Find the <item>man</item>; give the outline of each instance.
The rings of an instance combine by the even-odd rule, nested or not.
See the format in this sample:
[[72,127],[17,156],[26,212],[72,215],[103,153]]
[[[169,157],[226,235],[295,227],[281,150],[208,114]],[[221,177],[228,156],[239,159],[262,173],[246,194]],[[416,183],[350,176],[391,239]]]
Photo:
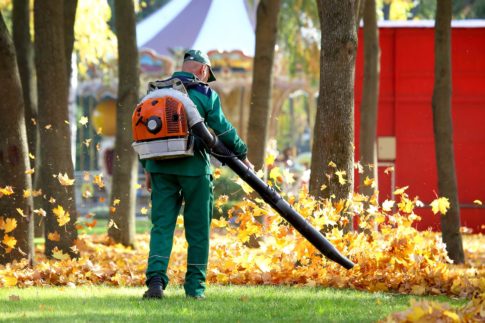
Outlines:
[[[148,289],[142,297],[147,298],[161,298],[169,280],[167,276],[167,269],[173,241],[173,236],[177,217],[184,200],[184,215],[185,234],[188,244],[188,250],[187,269],[184,286],[186,296],[198,299],[204,298],[206,272],[209,250],[209,234],[213,203],[213,187],[209,156],[201,141],[196,138],[193,157],[155,161],[151,160],[142,161],[146,177],[146,187],[151,193],[152,209],[151,218],[153,226],[151,231],[150,250],[146,275]],[[227,120],[222,112],[220,99],[217,93],[208,86],[207,82],[215,81],[208,56],[198,50],[190,50],[185,53],[182,70],[171,75],[185,82],[201,81],[197,85],[187,88],[189,97],[195,104],[200,114],[204,119],[207,126],[212,129],[221,141],[230,149],[249,167],[253,168],[252,164],[246,159],[247,146],[239,137],[235,129]]]

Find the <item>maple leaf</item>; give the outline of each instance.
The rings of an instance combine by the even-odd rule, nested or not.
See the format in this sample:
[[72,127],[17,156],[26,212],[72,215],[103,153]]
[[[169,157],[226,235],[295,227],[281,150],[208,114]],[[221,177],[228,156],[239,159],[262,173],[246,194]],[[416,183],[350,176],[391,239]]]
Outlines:
[[393,206],[394,206],[395,201],[391,200],[385,200],[382,204],[382,209],[385,211],[391,211]]
[[25,171],[25,174],[31,175],[34,174],[35,170],[34,168],[30,169],[29,169]]
[[58,180],[59,181],[61,185],[66,186],[70,186],[74,184],[75,180],[76,179],[70,179],[66,173],[62,174],[60,172],[57,176]]
[[270,166],[274,164],[276,157],[274,154],[267,154],[267,155],[264,162],[266,166]]
[[92,139],[90,138],[86,139],[83,141],[83,144],[87,147],[89,147],[92,141]]
[[408,186],[404,186],[404,187],[396,189],[393,193],[395,195],[400,195],[404,194],[404,192],[410,187]]
[[45,128],[46,130],[50,130],[52,127],[52,125],[50,124],[46,125]]
[[346,175],[346,171],[340,170],[338,170],[334,173],[338,176],[338,180],[341,185],[343,185],[348,181],[343,177]]
[[474,200],[473,203],[481,206],[482,205],[482,201],[478,200]]
[[33,160],[35,160],[35,156],[31,153],[29,151],[29,158]]
[[119,229],[117,225],[113,220],[114,219],[110,219],[108,224],[108,228],[115,227],[113,228]]
[[335,168],[338,166],[332,161],[331,160],[328,164],[328,166]]
[[95,176],[94,175],[94,179],[93,182],[97,185],[98,185],[99,188],[103,188],[105,185],[102,178],[102,174],[100,174]]
[[367,186],[375,187],[375,182],[374,178],[370,178],[367,176],[364,180],[364,185]]
[[148,209],[144,207],[142,207],[140,211],[142,215],[146,215],[148,213]]
[[113,206],[115,206],[119,205],[120,201],[120,199],[115,199],[113,202]]
[[33,210],[33,213],[40,216],[45,217],[46,217],[46,211],[41,208]]
[[60,234],[56,231],[54,232],[48,233],[48,240],[57,242],[60,241]]
[[450,207],[450,203],[447,197],[441,197],[432,201],[430,205],[431,205],[433,213],[436,214],[439,212],[443,215],[445,215],[447,211]]
[[227,226],[228,224],[228,223],[225,218],[221,217],[219,220],[215,219],[212,219],[212,226],[215,227],[222,228]]
[[[2,279],[4,283],[4,286],[8,287],[12,287],[16,286],[18,281],[16,277],[12,274],[8,274],[10,275],[4,275]],[[13,300],[15,299],[11,296],[15,296],[13,295],[10,296],[13,298],[9,300]]]
[[14,248],[17,243],[17,242],[16,238],[7,234],[5,234],[3,239],[2,242],[5,245],[10,248]]
[[70,258],[69,254],[67,254],[63,253],[63,251],[58,249],[56,246],[52,251],[52,257],[59,260],[66,260],[70,259]]
[[283,180],[281,169],[278,167],[273,167],[270,172],[269,177],[276,183],[281,184]]
[[6,218],[4,221],[3,218],[4,217],[0,218],[0,230],[4,230],[6,234],[14,230],[17,226],[17,220],[13,218]]
[[386,174],[390,174],[389,173],[394,171],[394,167],[392,166],[388,167],[384,170],[385,175]]
[[213,173],[213,175],[214,179],[218,179],[221,175],[221,173],[222,173],[220,168],[216,168]]
[[26,217],[26,216],[23,211],[22,209],[18,208],[16,208],[16,210],[22,217]]
[[82,116],[79,121],[80,124],[84,126],[87,126],[88,120],[89,120],[87,116]]
[[13,194],[14,192],[11,186],[7,186],[3,188],[0,187],[0,197],[4,196],[2,195],[8,196]]
[[70,214],[64,210],[62,206],[58,205],[57,207],[53,209],[53,213],[54,213],[57,219],[59,226],[63,226],[69,222],[70,220]]

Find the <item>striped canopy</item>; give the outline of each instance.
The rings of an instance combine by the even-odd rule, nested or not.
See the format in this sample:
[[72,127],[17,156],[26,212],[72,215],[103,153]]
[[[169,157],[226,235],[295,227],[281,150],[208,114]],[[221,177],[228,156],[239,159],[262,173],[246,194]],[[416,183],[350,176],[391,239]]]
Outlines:
[[213,50],[227,51],[240,50],[253,57],[255,48],[255,6],[251,4],[257,1],[239,0],[173,0],[137,24],[137,42],[138,48],[151,49],[159,54],[170,55],[174,50],[194,48],[206,52]]

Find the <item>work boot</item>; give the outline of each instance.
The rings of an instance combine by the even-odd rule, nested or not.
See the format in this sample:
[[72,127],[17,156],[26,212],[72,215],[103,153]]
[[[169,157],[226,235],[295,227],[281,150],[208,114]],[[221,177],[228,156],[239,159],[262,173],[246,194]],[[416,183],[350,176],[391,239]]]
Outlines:
[[143,294],[143,298],[146,299],[159,299],[163,297],[163,285],[162,280],[160,276],[155,276],[151,278],[150,278],[147,285],[148,285],[148,290]]

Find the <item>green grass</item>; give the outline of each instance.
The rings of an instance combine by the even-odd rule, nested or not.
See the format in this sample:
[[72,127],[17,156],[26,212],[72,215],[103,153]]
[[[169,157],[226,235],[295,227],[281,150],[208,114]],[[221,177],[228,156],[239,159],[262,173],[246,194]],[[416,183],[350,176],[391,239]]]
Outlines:
[[[409,300],[415,296],[360,292],[352,290],[340,290],[325,288],[279,286],[261,286],[251,287],[210,285],[207,291],[205,300],[199,301],[185,298],[183,289],[179,286],[168,286],[164,300],[141,300],[144,288],[118,288],[101,286],[72,288],[68,287],[24,288],[0,288],[0,321],[17,322],[51,322],[55,321],[70,322],[170,322],[263,322],[271,321],[304,322],[374,322],[385,317],[390,313],[403,310],[409,307]],[[444,297],[422,297],[450,303],[455,306],[464,304],[466,300],[454,300]]]

